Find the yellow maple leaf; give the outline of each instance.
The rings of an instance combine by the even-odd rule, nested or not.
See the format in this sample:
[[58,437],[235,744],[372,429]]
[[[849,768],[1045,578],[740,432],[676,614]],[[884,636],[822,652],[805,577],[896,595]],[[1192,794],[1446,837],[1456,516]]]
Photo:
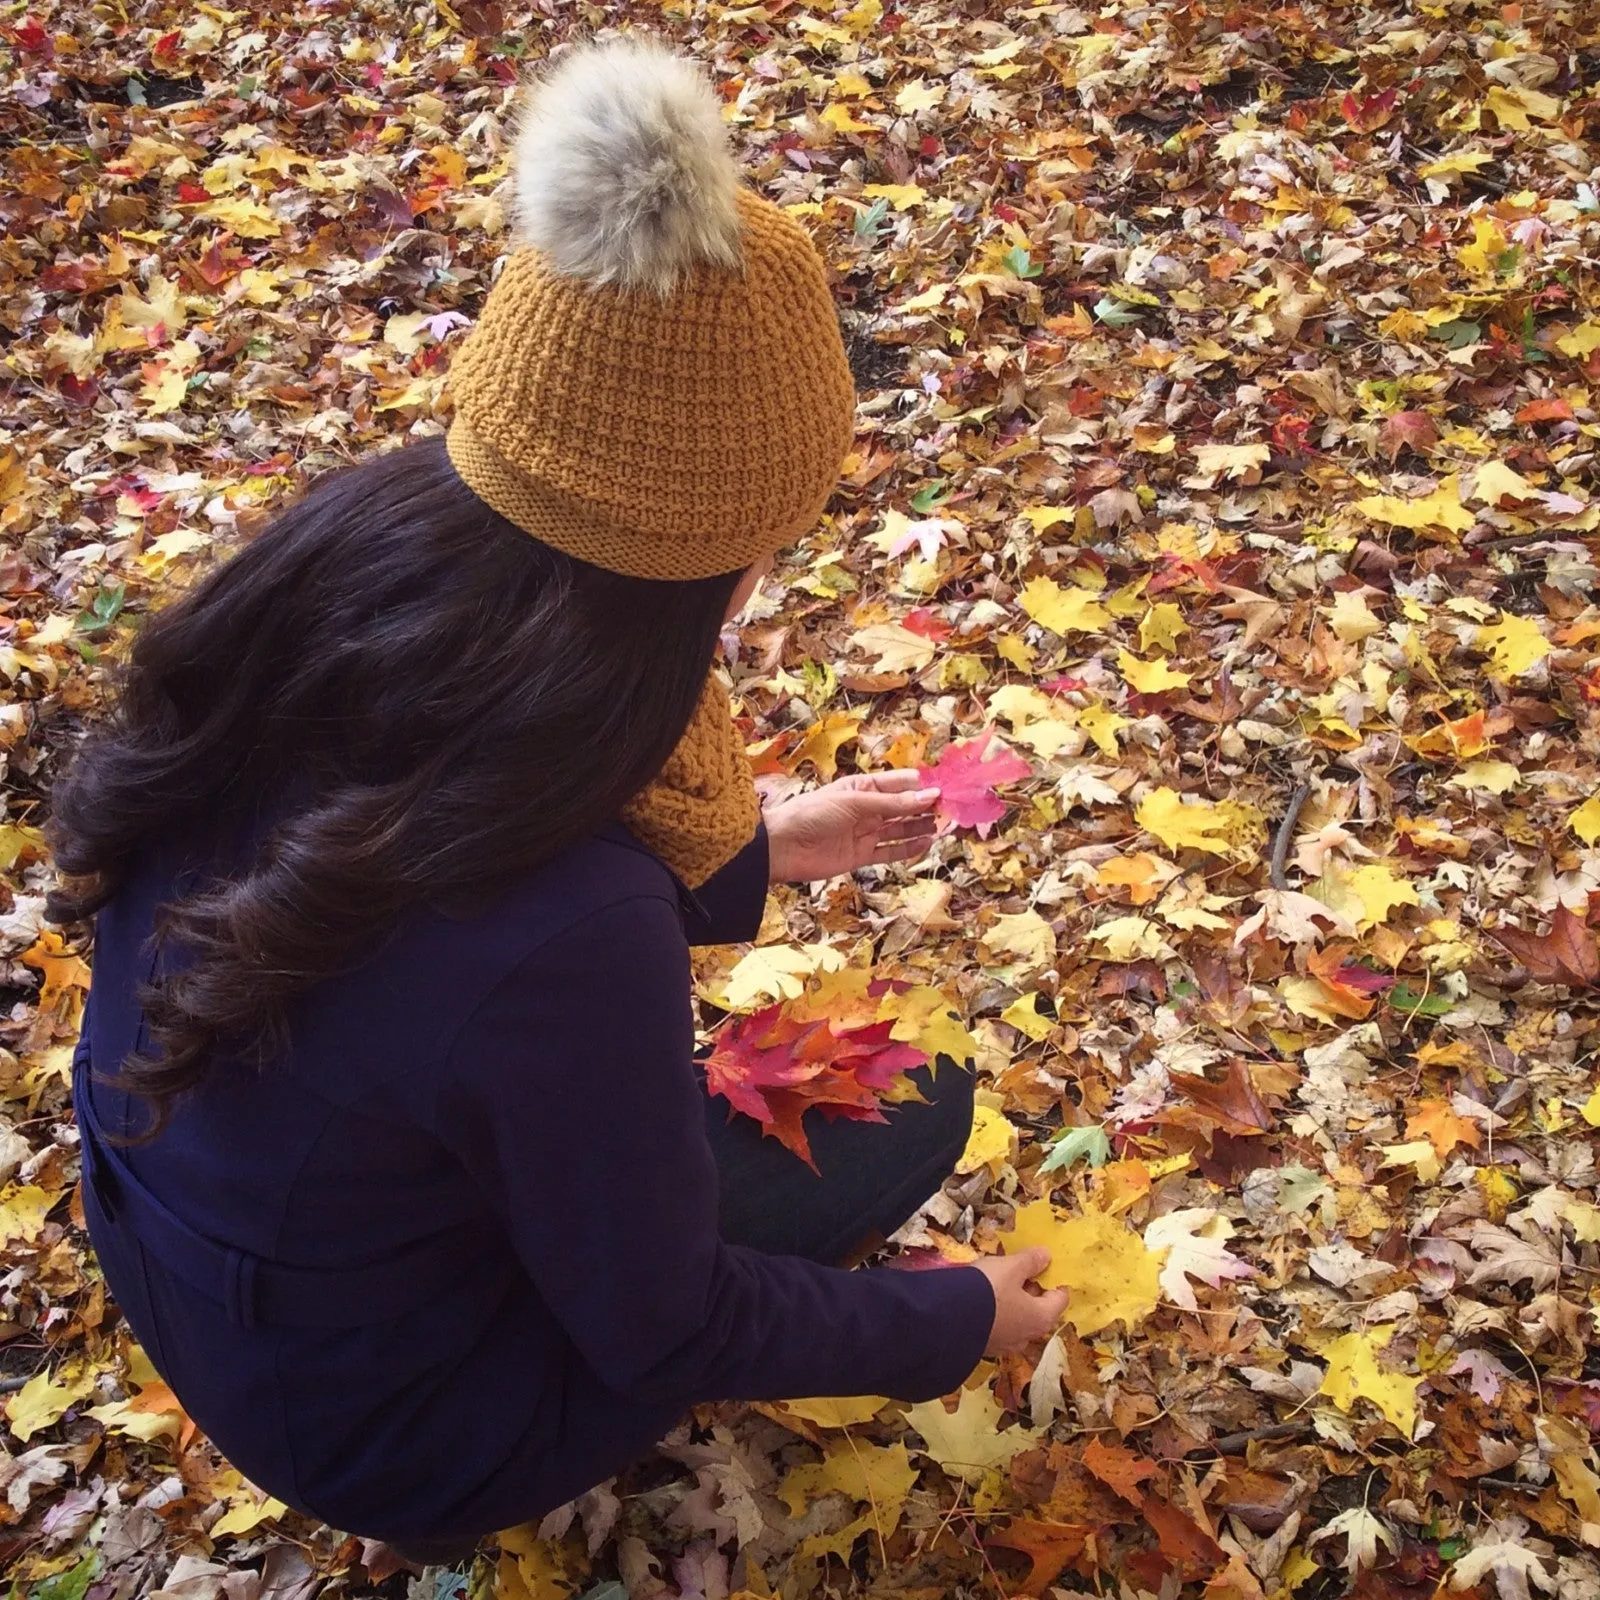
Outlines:
[[874,671],[892,673],[917,671],[929,664],[937,651],[934,642],[896,623],[885,622],[867,625],[850,636],[849,645],[875,657]]
[[247,1488],[246,1492],[238,1497],[222,1517],[208,1527],[208,1536],[213,1539],[250,1533],[262,1523],[282,1517],[290,1508],[282,1501]]
[[1039,1245],[1051,1250],[1052,1262],[1038,1280],[1045,1288],[1068,1287],[1071,1296],[1064,1318],[1085,1338],[1121,1321],[1130,1331],[1157,1306],[1160,1296],[1160,1272],[1164,1254],[1148,1250],[1140,1236],[1120,1221],[1095,1209],[1076,1216],[1061,1216],[1048,1200],[1037,1200],[1017,1209],[1014,1229],[1000,1238],[1003,1250],[1010,1255]]
[[1556,341],[1557,348],[1562,354],[1581,359],[1600,348],[1600,320],[1585,321],[1569,332],[1560,336]]
[[1116,760],[1120,754],[1118,734],[1121,729],[1130,725],[1130,720],[1111,710],[1102,703],[1096,702],[1088,707],[1080,709],[1077,713],[1078,724],[1106,757]]
[[1576,1240],[1580,1243],[1600,1243],[1600,1208],[1575,1198],[1570,1198],[1564,1203],[1563,1216],[1573,1227]]
[[776,1491],[792,1517],[801,1517],[809,1505],[823,1494],[841,1493],[858,1502],[868,1503],[872,1508],[879,1534],[886,1536],[898,1526],[907,1495],[918,1478],[918,1469],[911,1465],[904,1442],[885,1447],[867,1441],[847,1439],[829,1442],[822,1461],[806,1463],[789,1470]]
[[1340,1013],[1334,1009],[1329,988],[1315,977],[1286,974],[1277,980],[1277,991],[1292,1012],[1329,1025],[1337,1025],[1340,1021]]
[[734,967],[721,989],[712,998],[730,1012],[746,1009],[756,1004],[776,1000],[794,1000],[802,994],[805,978],[820,970],[834,970],[844,965],[843,953],[821,944],[803,946],[775,945],[758,947],[748,952]]
[[1484,96],[1483,109],[1494,114],[1502,129],[1520,132],[1530,131],[1530,118],[1542,121],[1553,121],[1560,115],[1562,103],[1559,99],[1536,90],[1520,86],[1510,87],[1494,84]]
[[1048,577],[1036,577],[1027,584],[1019,598],[1022,609],[1031,617],[1053,632],[1064,635],[1070,632],[1099,632],[1110,623],[1110,615],[1093,590],[1081,587],[1063,588]]
[[977,1041],[965,1027],[944,992],[929,985],[917,985],[897,993],[892,988],[879,998],[876,1021],[892,1020],[891,1039],[912,1043],[933,1061],[943,1055],[958,1063],[969,1063],[978,1053]]
[[1053,965],[1056,958],[1056,939],[1052,927],[1037,911],[1030,908],[1022,912],[999,916],[993,925],[979,935],[981,943],[994,953],[1016,955],[1028,966],[1044,967]]
[[282,222],[267,206],[251,199],[218,199],[196,207],[195,215],[217,222],[241,238],[252,239],[276,238],[282,231]]
[[29,1243],[41,1232],[47,1214],[60,1197],[60,1190],[52,1191],[34,1184],[10,1185],[0,1192],[0,1244],[14,1238]]
[[1424,178],[1457,175],[1474,172],[1495,161],[1492,153],[1482,150],[1466,150],[1452,153],[1435,161],[1426,164],[1418,169],[1418,176]]
[[1568,825],[1584,844],[1593,847],[1600,838],[1600,793],[1591,797],[1571,813],[1568,819]]
[[872,124],[858,120],[847,106],[839,102],[834,102],[825,107],[818,118],[821,123],[838,133],[863,133],[876,131]]
[[1398,1166],[1412,1166],[1423,1182],[1431,1183],[1438,1178],[1442,1169],[1442,1163],[1431,1141],[1424,1138],[1419,1140],[1380,1146],[1384,1154],[1383,1167]]
[[96,1374],[85,1363],[68,1363],[53,1377],[48,1370],[39,1372],[5,1402],[5,1413],[11,1432],[19,1442],[25,1442],[38,1432],[55,1424],[69,1409],[89,1396],[95,1388]]
[[1516,500],[1533,500],[1540,492],[1512,468],[1499,461],[1487,461],[1475,473],[1471,498],[1490,505],[1497,505],[1504,496]]
[[1165,786],[1151,789],[1138,804],[1134,817],[1141,827],[1156,837],[1169,849],[1192,848],[1215,854],[1225,854],[1239,819],[1235,814],[1240,808],[1228,802],[1219,803],[1183,795]]
[[139,396],[141,402],[153,416],[165,415],[181,408],[188,391],[187,377],[182,371],[165,362],[145,363],[141,370],[142,380]]
[[1216,479],[1239,480],[1247,484],[1259,483],[1261,470],[1270,461],[1271,447],[1265,441],[1240,444],[1198,444],[1194,451],[1198,465],[1197,479],[1205,480],[1197,486],[1209,487]]
[[1105,958],[1112,962],[1123,963],[1144,959],[1158,960],[1171,958],[1176,954],[1162,936],[1160,928],[1152,922],[1135,914],[1109,920],[1092,930],[1089,937],[1103,945]]
[[1357,1397],[1370,1401],[1408,1441],[1412,1437],[1417,1417],[1416,1393],[1423,1380],[1381,1370],[1377,1362],[1377,1352],[1388,1345],[1396,1329],[1390,1324],[1364,1332],[1350,1332],[1333,1341],[1323,1353],[1329,1365],[1318,1393],[1327,1394],[1339,1409],[1349,1414]]
[[1083,736],[1078,729],[1072,708],[1065,702],[1051,697],[1032,687],[1012,684],[1003,686],[989,697],[989,710],[1009,721],[1016,739],[1047,759],[1070,747],[1073,754],[1083,746]]
[[1035,506],[1023,508],[1019,514],[1029,522],[1036,534],[1041,533],[1053,526],[1063,523],[1072,524],[1076,519],[1076,508],[1069,506]]
[[1498,760],[1476,760],[1467,763],[1460,772],[1447,780],[1447,786],[1473,791],[1483,791],[1499,796],[1522,782],[1522,774],[1516,766],[1509,762]]
[[837,774],[837,757],[840,749],[857,738],[863,717],[861,713],[835,712],[820,718],[808,729],[796,755],[796,765],[810,761],[824,781],[831,781]]
[[1144,661],[1123,650],[1118,653],[1118,669],[1129,685],[1138,693],[1154,695],[1185,687],[1191,682],[1191,674],[1171,668],[1166,656],[1159,656],[1150,661]]
[[1338,591],[1328,614],[1329,625],[1336,636],[1345,643],[1358,643],[1381,631],[1385,624],[1370,611],[1365,590]]
[[1161,602],[1151,606],[1139,624],[1138,635],[1140,648],[1147,653],[1152,650],[1169,651],[1175,647],[1178,638],[1189,630],[1181,609],[1173,602]]
[[[140,1403],[146,1397],[140,1396],[138,1400],[119,1400],[87,1408],[85,1414],[100,1422],[107,1432],[137,1439],[146,1444],[167,1435],[177,1438],[181,1435],[185,1422],[185,1415],[174,1398],[166,1408]],[[279,1508],[273,1515],[281,1515],[286,1508],[281,1502],[274,1502]],[[170,1394],[165,1385],[160,1385],[163,1392]],[[216,1537],[216,1527],[209,1530]]]
[[840,1428],[863,1424],[873,1419],[890,1401],[882,1395],[838,1398],[827,1397],[783,1401],[782,1406],[785,1411],[824,1428]]
[[1396,496],[1368,496],[1354,502],[1354,509],[1371,520],[1415,530],[1435,526],[1459,532],[1471,529],[1476,521],[1475,515],[1461,503],[1458,478],[1452,473],[1429,495],[1410,499]]
[[1015,1158],[1018,1144],[1017,1130],[1000,1109],[980,1104],[975,1106],[972,1130],[955,1170],[960,1174],[970,1174],[985,1168],[997,1174],[1001,1165]]
[[1031,992],[1014,1001],[1002,1012],[1000,1020],[1016,1028],[1029,1039],[1039,1042],[1048,1037],[1056,1025],[1053,1020],[1040,1014],[1037,993]]
[[1308,892],[1336,913],[1354,923],[1360,933],[1382,924],[1398,905],[1419,905],[1417,893],[1410,881],[1397,875],[1383,862],[1371,863],[1352,870],[1343,867],[1330,856],[1323,876]]
[[1508,681],[1526,672],[1551,652],[1552,646],[1541,630],[1536,619],[1502,612],[1501,620],[1493,626],[1480,627],[1477,631],[1475,642],[1477,648],[1492,653],[1489,668],[1490,676],[1500,681]]
[[896,91],[894,102],[896,110],[907,115],[915,115],[923,111],[929,110],[941,103],[946,93],[945,85],[924,79],[917,79],[904,84]]
[[1493,278],[1496,274],[1499,262],[1509,247],[1509,242],[1494,218],[1480,213],[1474,220],[1474,239],[1458,252],[1458,260],[1467,271],[1481,278]]
[[1004,1413],[986,1383],[961,1391],[956,1411],[949,1413],[939,1399],[906,1408],[906,1421],[925,1441],[922,1452],[937,1462],[946,1472],[973,1482],[992,1470],[1008,1464],[1019,1451],[1035,1442],[1041,1431],[1017,1426],[1002,1432],[999,1426]]
[[862,193],[864,198],[871,199],[883,198],[888,200],[896,211],[905,211],[926,201],[926,192],[918,184],[868,184],[863,187]]
[[125,285],[114,307],[124,328],[145,330],[160,330],[168,338],[175,338],[185,327],[187,298],[181,295],[175,282],[159,275],[150,279],[144,299],[133,289]]

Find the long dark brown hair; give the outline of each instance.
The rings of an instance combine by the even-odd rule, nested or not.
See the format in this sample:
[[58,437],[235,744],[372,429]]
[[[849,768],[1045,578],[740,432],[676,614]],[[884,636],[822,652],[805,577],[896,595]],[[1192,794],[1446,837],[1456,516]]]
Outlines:
[[290,999],[361,957],[409,906],[475,906],[609,820],[658,773],[692,717],[739,574],[677,583],[626,578],[576,561],[530,538],[471,494],[433,439],[324,476],[240,551],[143,626],[105,722],[90,733],[54,794],[50,838],[65,882],[48,903],[55,921],[86,919],[115,895],[142,848],[178,829],[198,837],[270,795],[279,807],[252,858],[163,908],[161,934],[183,957],[140,994],[154,1046],[123,1061],[115,1080],[148,1099],[155,1133],[219,1047],[265,1060],[282,1043]]

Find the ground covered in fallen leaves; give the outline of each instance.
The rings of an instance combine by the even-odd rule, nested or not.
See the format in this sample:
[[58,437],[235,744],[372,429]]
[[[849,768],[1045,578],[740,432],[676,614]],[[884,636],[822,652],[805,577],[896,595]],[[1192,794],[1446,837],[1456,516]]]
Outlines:
[[[82,3],[8,8],[1,23],[0,666],[7,811],[0,823],[0,1234],[0,1559],[27,1600],[297,1600],[317,1594],[653,1597],[1074,1594],[1361,1597],[1600,1595],[1597,1080],[1600,438],[1600,18],[1583,0],[1062,3],[942,0],[639,5],[290,3],[256,8]],[[67,1068],[88,973],[82,948],[41,925],[48,786],[137,619],[315,471],[443,424],[443,374],[502,250],[508,110],[517,74],[567,37],[615,24],[656,27],[711,64],[754,183],[807,221],[833,267],[861,394],[858,444],[825,524],[771,579],[729,657],[763,785],[775,795],[839,772],[924,764],[944,782],[947,830],[928,861],[775,896],[756,949],[711,952],[699,976],[706,1017],[864,995],[865,970],[942,994],[896,1013],[896,1034],[971,1050],[984,1086],[965,1169],[899,1242],[912,1267],[1046,1241],[1074,1295],[1068,1323],[1038,1360],[994,1364],[948,1404],[707,1408],[648,1463],[455,1574],[412,1575],[265,1500],[198,1437],[119,1325],[79,1231]]]

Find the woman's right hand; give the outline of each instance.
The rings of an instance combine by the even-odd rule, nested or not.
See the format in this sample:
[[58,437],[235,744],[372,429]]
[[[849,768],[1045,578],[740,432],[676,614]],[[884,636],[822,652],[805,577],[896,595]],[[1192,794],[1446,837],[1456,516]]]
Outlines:
[[991,1357],[1017,1352],[1052,1335],[1068,1303],[1068,1291],[1064,1288],[1048,1291],[1029,1290],[1029,1282],[1048,1268],[1052,1253],[1043,1247],[1033,1247],[1013,1255],[983,1258],[971,1264],[989,1280],[996,1304],[994,1320],[984,1354]]

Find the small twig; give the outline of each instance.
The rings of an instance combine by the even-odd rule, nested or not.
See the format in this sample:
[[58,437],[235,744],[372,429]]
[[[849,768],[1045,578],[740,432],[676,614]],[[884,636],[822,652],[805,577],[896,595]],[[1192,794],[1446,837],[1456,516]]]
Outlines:
[[1297,1423],[1289,1422],[1226,1435],[1206,1446],[1198,1447],[1190,1456],[1206,1450],[1223,1456],[1242,1455],[1250,1443],[1260,1441],[1275,1441],[1303,1437],[1314,1431],[1313,1424],[1306,1422]]
[[27,1376],[12,1376],[0,1378],[0,1394],[7,1394],[22,1390],[31,1379]]
[[1288,851],[1301,810],[1310,792],[1311,784],[1309,780],[1301,783],[1290,799],[1288,807],[1277,829],[1271,858],[1270,881],[1275,889],[1286,890],[1288,886],[1285,871]]
[[1541,1492],[1543,1486],[1486,1476],[1471,1480],[1475,1486],[1506,1490],[1537,1495]]

